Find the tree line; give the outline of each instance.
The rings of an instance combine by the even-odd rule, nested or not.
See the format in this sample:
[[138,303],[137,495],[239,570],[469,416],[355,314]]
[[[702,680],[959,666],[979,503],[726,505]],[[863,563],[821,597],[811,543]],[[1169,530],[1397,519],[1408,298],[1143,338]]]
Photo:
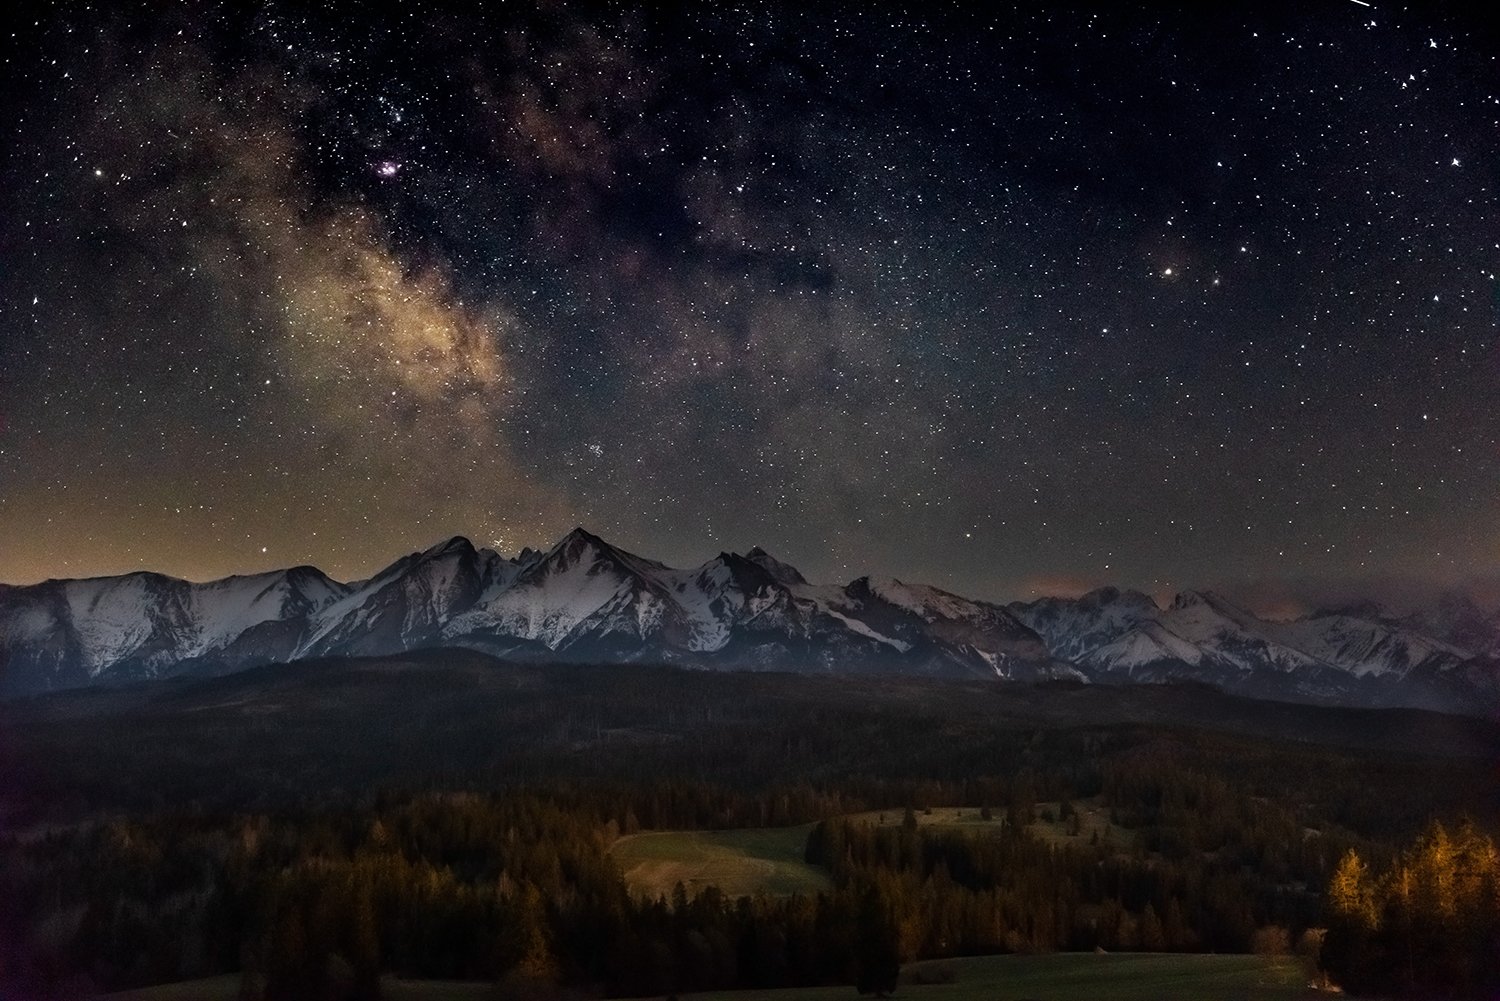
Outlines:
[[1322,964],[1335,981],[1352,993],[1402,993],[1422,997],[1489,998],[1500,996],[1500,855],[1492,838],[1466,820],[1452,833],[1437,821],[1385,866],[1372,867],[1352,848],[1343,855],[1330,881],[1326,898],[1327,930],[1322,949]]
[[[837,983],[878,986],[899,961],[984,953],[1092,949],[1247,951],[1259,930],[1274,926],[1294,937],[1320,920],[1318,892],[1346,847],[1380,856],[1380,845],[1332,827],[1311,837],[1299,826],[1294,805],[1243,802],[1221,778],[1174,760],[1147,756],[1088,771],[953,783],[859,782],[860,793],[801,785],[754,794],[681,778],[641,788],[591,784],[545,789],[386,795],[340,808],[301,808],[273,814],[170,813],[87,824],[0,843],[0,893],[12,906],[0,916],[0,936],[25,945],[0,974],[36,994],[120,988],[242,970],[247,998],[373,998],[381,975],[566,985],[606,995]],[[655,900],[632,898],[609,852],[616,838],[637,829],[804,822],[819,816],[806,844],[806,859],[829,870],[833,889],[815,896],[728,898],[716,890]],[[1043,812],[1069,813],[1080,792],[1130,828],[1129,839],[1074,838],[1056,845],[1035,837],[1028,826]],[[947,798],[992,803],[993,833],[977,836],[914,824],[914,798],[929,805]],[[848,819],[850,812],[891,809],[889,826]]]

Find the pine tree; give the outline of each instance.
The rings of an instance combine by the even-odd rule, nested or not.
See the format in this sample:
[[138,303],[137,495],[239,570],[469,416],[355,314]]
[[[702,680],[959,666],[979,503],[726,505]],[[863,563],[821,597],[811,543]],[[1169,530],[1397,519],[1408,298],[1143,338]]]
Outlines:
[[857,923],[856,966],[855,976],[856,988],[859,993],[885,997],[895,990],[899,977],[899,967],[897,930],[888,905],[878,888],[872,885],[862,895]]
[[1341,922],[1367,930],[1375,928],[1377,917],[1372,886],[1367,866],[1353,849],[1349,849],[1341,859],[1330,882],[1327,902],[1331,914]]

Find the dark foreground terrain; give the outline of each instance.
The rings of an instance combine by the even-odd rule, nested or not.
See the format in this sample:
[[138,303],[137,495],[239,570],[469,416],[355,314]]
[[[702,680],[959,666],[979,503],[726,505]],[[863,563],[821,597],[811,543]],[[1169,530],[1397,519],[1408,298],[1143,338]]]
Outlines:
[[[1494,831],[1500,818],[1500,727],[1491,721],[1407,710],[1348,710],[1252,701],[1198,686],[1006,685],[890,678],[706,673],[637,666],[569,667],[506,664],[474,653],[440,651],[382,659],[316,661],[210,679],[81,691],[0,703],[0,938],[10,944],[0,981],[27,997],[64,996],[242,972],[248,997],[375,997],[390,977],[485,981],[516,997],[563,990],[592,995],[827,984],[880,985],[900,961],[1033,951],[1317,952],[1326,887],[1348,851],[1378,869],[1434,821]],[[612,847],[637,831],[700,831],[806,825],[806,881],[736,901],[708,884],[654,898],[630,891]],[[1474,978],[1455,965],[1456,990]]]

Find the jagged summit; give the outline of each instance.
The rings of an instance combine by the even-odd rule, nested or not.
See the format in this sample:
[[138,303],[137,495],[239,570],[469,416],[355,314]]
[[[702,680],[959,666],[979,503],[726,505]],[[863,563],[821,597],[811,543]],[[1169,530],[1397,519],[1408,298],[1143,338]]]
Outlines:
[[1201,605],[1220,611],[1232,611],[1238,613],[1242,612],[1224,597],[1210,590],[1186,590],[1176,594],[1170,606],[1174,610],[1183,609]]
[[759,546],[754,546],[745,555],[745,559],[763,568],[775,578],[783,583],[796,584],[807,584],[806,580],[796,568],[779,560]]
[[608,545],[602,538],[590,532],[582,526],[576,526],[554,544],[554,547],[583,544],[589,544],[599,546],[604,546]]
[[437,544],[424,551],[420,555],[428,557],[438,557],[453,554],[473,554],[477,549],[467,537],[460,535],[455,535],[447,540]]
[[555,543],[547,552],[547,559],[560,557],[576,561],[584,553],[606,551],[610,548],[603,540],[581,527],[576,527]]

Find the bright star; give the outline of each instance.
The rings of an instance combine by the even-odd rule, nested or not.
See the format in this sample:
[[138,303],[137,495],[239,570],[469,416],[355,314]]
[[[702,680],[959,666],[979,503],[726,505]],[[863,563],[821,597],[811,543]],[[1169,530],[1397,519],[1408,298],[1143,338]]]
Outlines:
[[377,164],[375,168],[377,174],[383,178],[391,178],[396,177],[403,165],[398,162],[390,160],[385,160]]

